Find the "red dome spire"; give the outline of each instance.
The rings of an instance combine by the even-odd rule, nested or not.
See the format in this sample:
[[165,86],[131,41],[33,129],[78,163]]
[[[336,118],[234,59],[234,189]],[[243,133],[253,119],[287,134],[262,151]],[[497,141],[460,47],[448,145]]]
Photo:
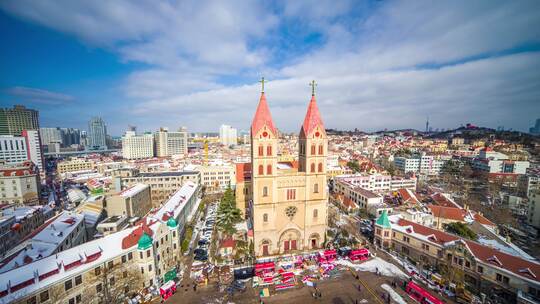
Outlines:
[[260,99],[251,127],[251,132],[253,136],[261,129],[266,126],[276,135],[276,129],[274,125],[270,111],[266,100],[265,93],[262,91]]
[[308,107],[307,111],[302,128],[303,131],[305,136],[308,136],[312,130],[313,131],[318,125],[323,131],[324,129],[324,125],[321,118],[319,110],[317,106],[316,99],[314,94],[312,94],[312,97]]

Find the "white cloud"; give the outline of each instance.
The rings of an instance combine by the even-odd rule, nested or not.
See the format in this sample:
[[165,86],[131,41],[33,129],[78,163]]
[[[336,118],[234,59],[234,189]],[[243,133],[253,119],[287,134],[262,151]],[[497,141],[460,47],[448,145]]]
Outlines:
[[6,93],[12,96],[21,98],[21,101],[24,102],[34,103],[48,105],[56,105],[69,103],[74,101],[74,97],[66,94],[54,92],[46,90],[41,89],[18,86],[17,87],[13,87],[6,90]]

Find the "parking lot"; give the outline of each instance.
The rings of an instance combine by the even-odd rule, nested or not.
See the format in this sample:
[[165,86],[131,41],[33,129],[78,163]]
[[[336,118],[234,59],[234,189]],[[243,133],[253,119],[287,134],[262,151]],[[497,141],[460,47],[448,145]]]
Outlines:
[[209,257],[209,248],[213,238],[213,233],[215,225],[218,203],[212,203],[207,206],[206,216],[202,216],[197,224],[197,235],[192,236],[197,242],[196,247],[193,251],[194,261],[196,264],[208,261]]

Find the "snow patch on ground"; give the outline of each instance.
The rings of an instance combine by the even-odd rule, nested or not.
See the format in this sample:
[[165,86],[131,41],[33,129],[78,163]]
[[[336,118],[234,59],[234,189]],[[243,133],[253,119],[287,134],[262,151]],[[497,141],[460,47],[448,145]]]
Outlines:
[[386,284],[382,284],[381,287],[389,293],[392,300],[399,304],[407,304],[407,303],[392,287]]
[[397,277],[405,279],[409,277],[400,269],[395,265],[388,262],[378,257],[376,257],[368,261],[358,264],[354,264],[347,260],[339,260],[335,263],[345,266],[353,268],[358,271],[363,271],[374,272],[374,273],[378,270],[381,275],[392,277]]

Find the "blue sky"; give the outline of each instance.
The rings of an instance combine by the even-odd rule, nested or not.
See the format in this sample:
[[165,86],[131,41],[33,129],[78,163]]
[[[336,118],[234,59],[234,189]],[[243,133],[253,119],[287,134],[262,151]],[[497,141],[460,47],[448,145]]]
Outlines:
[[4,107],[19,103],[39,109],[42,126],[53,126],[86,128],[86,121],[93,115],[103,116],[113,136],[122,134],[128,125],[136,125],[139,131],[154,130],[164,125],[172,129],[185,126],[194,131],[216,131],[222,122],[247,130],[259,97],[259,80],[261,75],[270,80],[266,87],[271,111],[279,128],[286,131],[298,131],[310,96],[309,80],[316,79],[318,83],[318,100],[326,127],[343,129],[423,128],[427,115],[434,127],[448,128],[469,122],[485,126],[527,130],[540,115],[540,30],[540,1],[458,1],[445,3],[416,1],[292,1],[265,2],[245,1],[116,1],[112,2],[44,1],[0,1],[0,31],[4,47],[0,48],[0,101]]

